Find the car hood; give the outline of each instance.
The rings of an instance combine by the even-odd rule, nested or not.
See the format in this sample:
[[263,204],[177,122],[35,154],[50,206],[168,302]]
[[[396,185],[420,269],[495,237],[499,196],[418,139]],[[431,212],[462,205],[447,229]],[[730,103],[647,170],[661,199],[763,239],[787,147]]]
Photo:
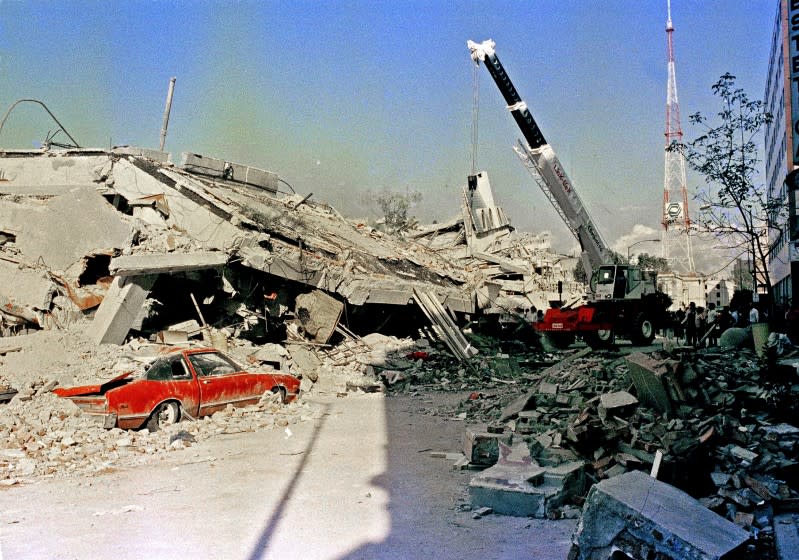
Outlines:
[[131,377],[134,373],[132,370],[119,375],[111,379],[102,382],[98,384],[73,387],[57,388],[53,390],[53,393],[61,397],[65,397],[95,394],[102,394],[112,387],[120,385],[122,381]]

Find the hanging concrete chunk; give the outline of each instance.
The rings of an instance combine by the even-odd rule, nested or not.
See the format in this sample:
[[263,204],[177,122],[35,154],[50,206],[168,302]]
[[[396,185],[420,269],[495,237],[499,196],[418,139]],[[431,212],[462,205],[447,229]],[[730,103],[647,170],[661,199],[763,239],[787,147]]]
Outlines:
[[158,275],[146,275],[131,277],[116,277],[104,299],[97,311],[87,333],[90,338],[98,344],[122,344],[137,318],[150,290]]
[[39,325],[39,317],[41,313],[49,310],[56,291],[56,285],[41,272],[28,268],[22,268],[18,265],[4,260],[0,260],[0,309],[4,312],[23,318]]
[[730,559],[742,550],[749,537],[748,532],[706,508],[687,494],[640,471],[632,471],[594,484],[589,492],[580,522],[573,537],[573,548],[569,556],[571,560],[605,560],[616,557],[613,550],[619,550],[631,558],[697,559],[716,560]]
[[295,315],[305,331],[315,342],[326,344],[335,330],[344,307],[343,303],[328,295],[318,290],[310,293],[297,296]]

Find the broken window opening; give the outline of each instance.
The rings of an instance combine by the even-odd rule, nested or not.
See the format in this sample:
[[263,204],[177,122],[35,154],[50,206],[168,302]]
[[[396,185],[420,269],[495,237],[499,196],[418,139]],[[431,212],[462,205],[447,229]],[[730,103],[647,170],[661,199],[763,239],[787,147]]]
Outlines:
[[117,193],[107,193],[102,196],[116,209],[116,210],[124,214],[132,216],[133,214],[133,209],[129,204],[127,199],[123,196]]
[[85,266],[78,278],[77,286],[82,286],[93,285],[99,283],[103,279],[112,277],[109,270],[112,255],[98,254],[87,256],[84,260]]
[[16,243],[16,235],[12,233],[0,230],[0,246],[1,246],[7,243]]

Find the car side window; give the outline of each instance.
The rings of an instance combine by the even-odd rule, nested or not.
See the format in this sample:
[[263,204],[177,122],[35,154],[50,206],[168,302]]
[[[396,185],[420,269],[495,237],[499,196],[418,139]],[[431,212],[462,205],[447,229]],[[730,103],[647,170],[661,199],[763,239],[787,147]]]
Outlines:
[[172,360],[171,365],[172,377],[175,379],[186,379],[190,378],[190,374],[188,369],[181,355]]
[[213,376],[230,374],[240,370],[234,364],[221,355],[214,353],[202,353],[200,354],[193,354],[189,356],[190,362],[199,376]]
[[183,362],[182,356],[173,356],[169,357],[162,357],[155,360],[148,369],[145,376],[149,380],[157,380],[186,379],[190,377],[188,371]]

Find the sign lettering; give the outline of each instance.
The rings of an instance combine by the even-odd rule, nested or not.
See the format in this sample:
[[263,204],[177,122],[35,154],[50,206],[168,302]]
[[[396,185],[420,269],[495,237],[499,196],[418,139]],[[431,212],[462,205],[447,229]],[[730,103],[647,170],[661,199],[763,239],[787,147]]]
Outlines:
[[799,165],[799,0],[789,0],[783,4],[787,7],[788,13],[787,19],[789,23],[789,54],[790,62],[788,66],[789,70],[789,77],[791,85],[791,103],[792,137],[794,150],[793,159],[793,165]]

